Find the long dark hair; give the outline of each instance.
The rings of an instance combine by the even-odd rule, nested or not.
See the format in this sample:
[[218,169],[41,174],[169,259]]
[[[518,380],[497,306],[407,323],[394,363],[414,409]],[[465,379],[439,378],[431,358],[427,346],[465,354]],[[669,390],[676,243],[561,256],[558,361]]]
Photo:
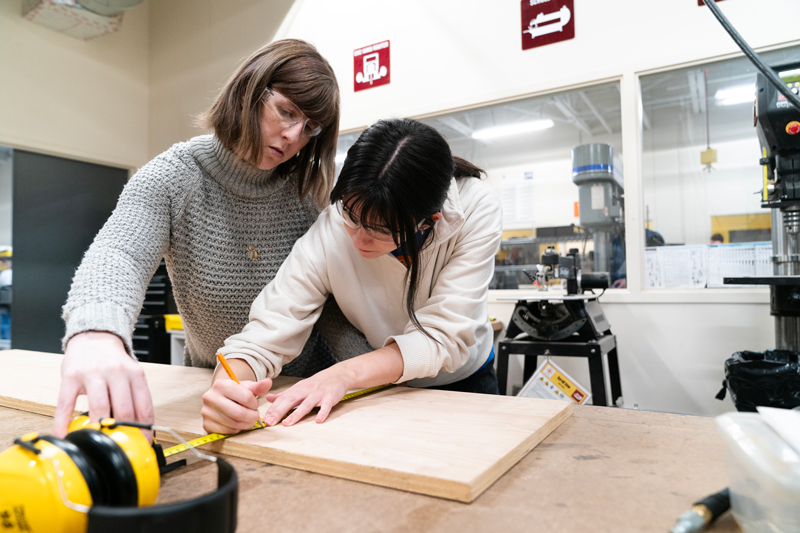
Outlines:
[[453,156],[446,140],[432,127],[412,119],[390,119],[380,121],[365,130],[349,150],[337,182],[330,195],[331,204],[341,200],[347,210],[358,215],[357,223],[367,229],[391,231],[395,242],[409,260],[405,262],[408,287],[406,295],[406,311],[415,327],[431,338],[419,322],[413,310],[420,274],[419,256],[421,249],[416,239],[417,228],[422,223],[429,223],[431,230],[422,248],[435,239],[435,226],[431,217],[442,209],[452,178],[472,177],[479,178],[484,171],[463,159]]

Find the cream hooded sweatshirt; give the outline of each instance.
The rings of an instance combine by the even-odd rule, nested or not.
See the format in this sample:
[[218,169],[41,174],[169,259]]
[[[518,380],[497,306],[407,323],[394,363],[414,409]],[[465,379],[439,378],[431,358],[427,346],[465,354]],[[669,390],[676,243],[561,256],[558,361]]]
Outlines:
[[405,370],[398,381],[419,387],[449,384],[470,376],[486,362],[493,345],[493,335],[488,314],[488,286],[493,276],[495,255],[501,239],[502,217],[500,201],[492,188],[478,178],[453,178],[442,211],[443,218],[436,223],[432,242],[426,242],[420,254],[421,271],[415,303],[416,317],[437,344],[414,327],[405,310],[406,268],[390,253],[375,259],[364,259],[355,247],[335,206],[327,207],[305,235],[297,241],[275,277],[262,291],[251,306],[248,323],[241,333],[229,337],[220,351],[228,358],[241,358],[248,362],[259,379],[277,376],[283,367],[300,353],[329,294],[333,294],[343,314],[365,336],[372,347],[377,349],[395,341],[401,350]]

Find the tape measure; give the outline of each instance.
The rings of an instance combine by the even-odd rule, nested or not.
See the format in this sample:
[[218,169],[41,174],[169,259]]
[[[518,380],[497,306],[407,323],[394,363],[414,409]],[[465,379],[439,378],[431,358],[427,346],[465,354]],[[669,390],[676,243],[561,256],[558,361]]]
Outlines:
[[[270,426],[263,426],[256,424],[252,429],[242,431],[236,434],[225,434],[213,433],[194,439],[190,440],[185,444],[179,444],[164,450],[164,456],[168,457],[187,450],[191,448],[195,448],[209,443],[261,429]],[[345,395],[340,401],[340,403],[359,397],[364,396],[396,386],[392,384],[388,384],[360,390]]]

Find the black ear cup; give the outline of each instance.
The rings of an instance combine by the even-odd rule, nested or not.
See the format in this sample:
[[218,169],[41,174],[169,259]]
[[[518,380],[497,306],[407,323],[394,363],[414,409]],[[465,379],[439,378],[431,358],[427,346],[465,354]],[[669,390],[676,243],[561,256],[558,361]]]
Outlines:
[[95,467],[91,465],[79,448],[70,442],[51,436],[44,436],[39,440],[47,441],[62,450],[67,454],[78,469],[83,477],[89,489],[93,504],[104,503],[105,496],[103,487]]
[[94,429],[85,428],[69,433],[64,439],[77,447],[96,473],[102,493],[99,499],[95,500],[95,504],[111,506],[131,506],[136,507],[138,503],[138,486],[134,471],[129,459],[121,447],[110,437],[104,433]]

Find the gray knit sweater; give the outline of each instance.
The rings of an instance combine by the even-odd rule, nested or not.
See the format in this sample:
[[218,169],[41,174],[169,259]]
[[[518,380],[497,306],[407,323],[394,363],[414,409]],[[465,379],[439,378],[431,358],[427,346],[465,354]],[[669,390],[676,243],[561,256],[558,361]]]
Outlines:
[[[308,198],[299,202],[295,177],[277,178],[271,170],[260,170],[235,158],[213,135],[205,135],[175,145],[140,169],[125,187],[113,213],[94,240],[77,271],[62,314],[67,326],[63,345],[76,333],[91,330],[106,331],[118,335],[132,355],[131,335],[150,280],[163,256],[173,285],[174,296],[186,331],[185,363],[192,366],[214,367],[216,351],[228,336],[240,332],[248,320],[250,305],[266,284],[272,280],[297,239],[305,233],[318,215]],[[365,339],[349,324],[335,305],[328,305],[318,325],[339,359],[370,351]],[[310,357],[313,335],[302,357]]]

